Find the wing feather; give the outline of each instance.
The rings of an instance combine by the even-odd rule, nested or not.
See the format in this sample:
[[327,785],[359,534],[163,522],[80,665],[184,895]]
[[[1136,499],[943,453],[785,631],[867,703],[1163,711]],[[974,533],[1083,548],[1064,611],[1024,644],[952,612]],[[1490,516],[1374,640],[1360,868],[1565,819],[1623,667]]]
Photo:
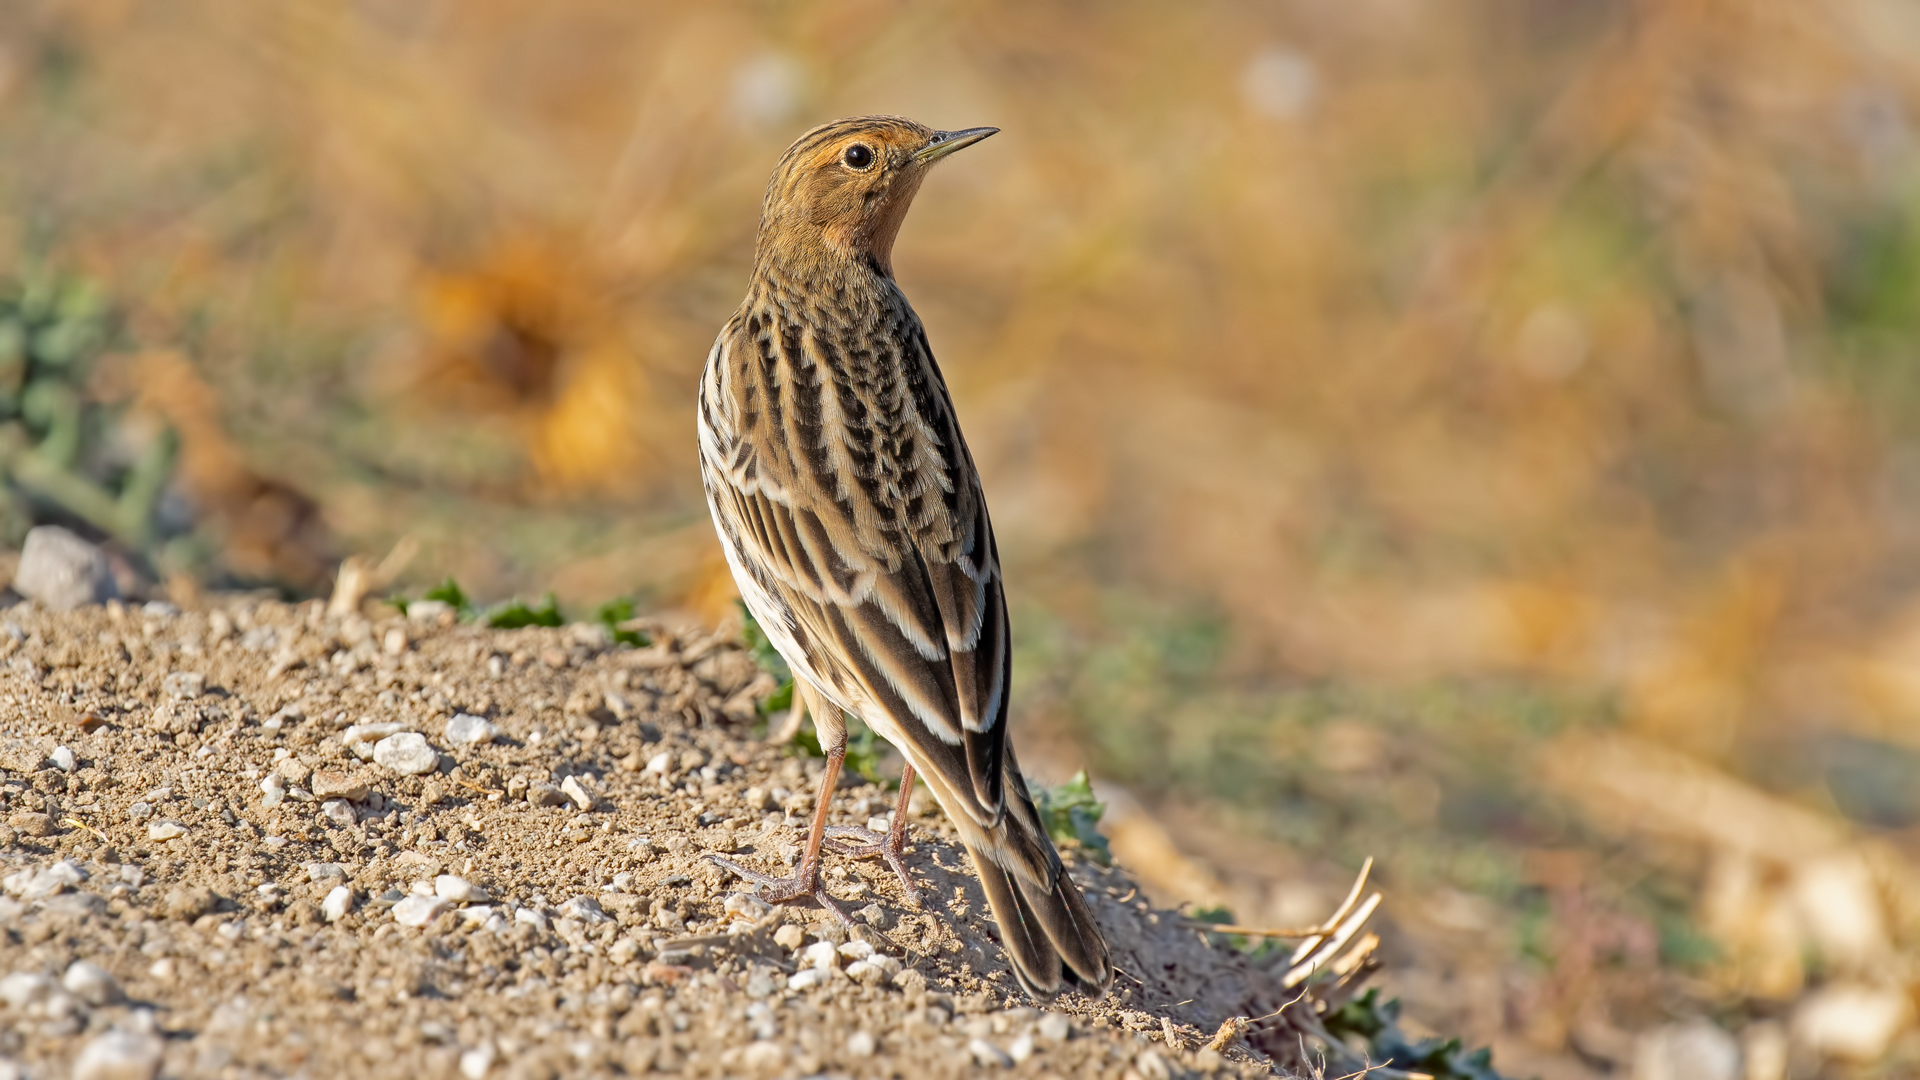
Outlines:
[[[763,308],[756,319],[738,319],[724,332],[702,387],[702,424],[740,427],[702,438],[702,465],[717,525],[758,587],[747,600],[771,606],[755,616],[784,630],[769,637],[801,654],[788,660],[817,679],[826,695],[888,735],[897,734],[918,770],[938,772],[945,788],[963,796],[961,809],[983,826],[995,825],[1005,811],[1003,760],[1011,657],[1007,615],[985,502],[944,386],[915,324],[898,335],[891,355],[877,347],[835,353],[788,326],[789,313]],[[892,362],[917,366],[909,376],[867,385],[821,362],[830,355],[840,364],[891,356]],[[745,349],[760,363],[727,361]]]

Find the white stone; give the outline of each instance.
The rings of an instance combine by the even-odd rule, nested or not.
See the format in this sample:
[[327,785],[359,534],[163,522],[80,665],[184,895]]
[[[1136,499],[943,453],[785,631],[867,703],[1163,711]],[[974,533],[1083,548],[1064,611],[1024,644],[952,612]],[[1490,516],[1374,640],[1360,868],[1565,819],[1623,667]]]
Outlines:
[[147,832],[150,839],[156,841],[169,841],[186,835],[188,831],[186,827],[177,821],[167,820],[155,821],[149,826]]
[[550,929],[548,917],[542,912],[530,907],[521,907],[514,912],[514,923],[530,925],[543,933]]
[[465,1080],[481,1080],[491,1069],[495,1059],[495,1050],[490,1042],[483,1043],[462,1053],[459,1059],[459,1069]]
[[1060,1044],[1067,1041],[1071,1033],[1071,1024],[1067,1017],[1058,1013],[1047,1013],[1041,1017],[1036,1026],[1036,1030],[1040,1039],[1052,1044]]
[[446,725],[444,735],[448,743],[454,745],[477,745],[492,742],[499,734],[498,727],[482,717],[460,712],[450,719]]
[[576,896],[563,904],[559,910],[561,915],[584,923],[597,925],[612,922],[612,917],[606,913],[597,900],[586,896]]
[[463,925],[468,927],[483,926],[491,920],[496,914],[495,910],[491,905],[479,904],[460,909],[458,913]]
[[344,800],[333,799],[323,802],[320,815],[344,827],[350,827],[356,823],[356,814],[351,804]]
[[782,947],[791,950],[798,949],[804,941],[805,934],[801,927],[788,923],[776,929],[774,935],[775,942]]
[[644,769],[647,774],[664,775],[671,769],[672,761],[672,755],[670,751],[663,751],[649,758]]
[[434,895],[453,903],[478,903],[487,901],[490,897],[487,890],[455,875],[438,875],[433,882]]
[[802,962],[811,968],[829,972],[837,969],[839,956],[835,946],[832,942],[821,941],[808,946],[801,953]]
[[343,884],[329,890],[321,905],[323,916],[330,922],[336,922],[351,911],[353,904],[352,890]]
[[73,860],[62,860],[42,869],[23,869],[0,880],[0,888],[27,901],[39,900],[59,894],[69,887],[77,885],[87,879],[88,873]]
[[27,533],[11,586],[22,595],[37,600],[54,611],[66,611],[115,598],[118,592],[110,566],[101,549],[66,528],[48,525],[35,527]]
[[124,996],[121,988],[111,973],[98,965],[86,960],[77,960],[69,966],[60,982],[65,990],[90,1005],[98,1007],[112,1004],[121,1000]]
[[261,779],[259,785],[262,795],[260,804],[262,808],[271,809],[284,800],[288,789],[285,780],[276,772],[271,772]]
[[394,920],[403,925],[415,927],[424,927],[449,910],[451,906],[446,900],[436,897],[408,896],[394,905],[392,911]]
[[421,775],[435,771],[439,767],[438,754],[427,742],[424,736],[414,732],[402,732],[384,737],[373,746],[373,760],[378,764],[402,775]]
[[859,940],[852,940],[839,945],[837,949],[839,955],[850,960],[859,961],[866,960],[873,956],[875,952],[874,948],[867,942]]
[[787,989],[794,991],[802,991],[824,983],[830,979],[830,973],[825,970],[814,968],[806,968],[787,978]]
[[846,1045],[846,1052],[850,1057],[861,1058],[872,1057],[877,1051],[877,1041],[871,1033],[864,1031],[857,1031],[848,1037]]
[[72,773],[77,767],[77,756],[69,746],[61,745],[55,747],[50,756],[55,766],[64,772]]
[[1008,1048],[1008,1054],[1016,1064],[1024,1062],[1036,1052],[1035,1042],[1031,1033],[1023,1033],[1014,1040]]
[[981,1038],[974,1038],[967,1044],[967,1051],[975,1062],[984,1067],[997,1067],[1004,1068],[1011,1067],[1014,1063],[1010,1056],[993,1043]]
[[1891,1043],[1911,1019],[1911,1006],[1906,994],[1897,986],[1879,987],[1845,982],[1830,984],[1802,999],[1791,1021],[1793,1041],[1824,1056],[1840,1057],[1859,1062],[1875,1061],[1883,1057]]
[[439,600],[424,599],[408,602],[406,609],[406,614],[409,621],[418,622],[434,622],[440,620],[443,615],[453,614],[455,610],[449,603]]
[[153,1035],[115,1029],[99,1035],[86,1044],[76,1059],[71,1075],[74,1080],[152,1080],[160,1067],[163,1051],[161,1040]]
[[371,722],[351,725],[341,735],[341,742],[360,759],[365,760],[372,758],[375,744],[382,740],[405,731],[404,725],[393,722]]
[[727,896],[723,904],[724,910],[729,913],[740,915],[746,918],[756,920],[762,918],[771,913],[772,906],[758,897],[747,893],[732,893]]
[[0,979],[0,999],[16,1010],[43,1000],[55,991],[56,983],[49,977],[39,972],[15,971]]
[[856,982],[866,985],[878,985],[886,974],[879,966],[864,960],[852,962],[846,969],[846,974]]
[[128,815],[130,821],[137,823],[151,817],[155,810],[152,804],[146,801],[137,801],[129,806]]
[[578,777],[570,775],[563,780],[560,786],[561,791],[582,810],[590,810],[594,804],[594,796],[581,782]]

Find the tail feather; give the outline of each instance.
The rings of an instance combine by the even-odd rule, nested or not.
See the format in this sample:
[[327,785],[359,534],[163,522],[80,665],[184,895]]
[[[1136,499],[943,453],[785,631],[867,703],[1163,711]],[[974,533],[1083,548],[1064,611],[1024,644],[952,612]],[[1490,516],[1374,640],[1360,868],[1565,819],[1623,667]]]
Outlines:
[[1085,900],[1061,862],[1014,767],[1007,789],[1007,812],[995,829],[963,838],[1001,932],[1002,941],[1016,975],[1031,996],[1048,1000],[1070,984],[1097,999],[1113,979],[1110,952]]

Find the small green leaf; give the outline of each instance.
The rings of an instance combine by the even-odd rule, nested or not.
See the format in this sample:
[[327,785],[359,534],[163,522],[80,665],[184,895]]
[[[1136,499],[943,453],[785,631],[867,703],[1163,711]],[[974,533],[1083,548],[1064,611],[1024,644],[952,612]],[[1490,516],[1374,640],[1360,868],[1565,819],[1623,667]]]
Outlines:
[[530,607],[522,601],[515,599],[492,610],[485,619],[489,627],[501,629],[516,629],[532,626],[555,627],[563,625],[564,621],[553,594],[547,593],[539,608]]
[[644,647],[651,644],[651,640],[642,631],[621,629],[620,624],[635,617],[635,607],[632,599],[623,597],[602,604],[595,612],[595,620],[607,627],[616,643],[636,647]]
[[1029,789],[1048,833],[1056,842],[1077,844],[1102,865],[1111,865],[1112,857],[1110,846],[1097,827],[1106,807],[1094,797],[1087,774],[1083,769],[1063,785],[1050,789],[1030,781]]
[[425,593],[423,599],[439,601],[447,604],[463,615],[470,613],[472,606],[469,599],[455,579],[449,575],[442,582]]

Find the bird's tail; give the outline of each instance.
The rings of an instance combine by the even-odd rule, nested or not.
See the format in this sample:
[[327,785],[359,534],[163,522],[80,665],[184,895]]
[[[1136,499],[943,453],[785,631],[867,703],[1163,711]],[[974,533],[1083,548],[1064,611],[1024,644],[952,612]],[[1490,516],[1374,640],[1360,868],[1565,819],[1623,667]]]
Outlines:
[[1113,971],[1109,949],[1082,894],[1064,868],[1009,753],[1005,812],[996,827],[984,829],[969,821],[961,826],[962,837],[999,927],[1005,951],[1022,986],[1036,999],[1050,999],[1071,985],[1098,999],[1110,985]]

